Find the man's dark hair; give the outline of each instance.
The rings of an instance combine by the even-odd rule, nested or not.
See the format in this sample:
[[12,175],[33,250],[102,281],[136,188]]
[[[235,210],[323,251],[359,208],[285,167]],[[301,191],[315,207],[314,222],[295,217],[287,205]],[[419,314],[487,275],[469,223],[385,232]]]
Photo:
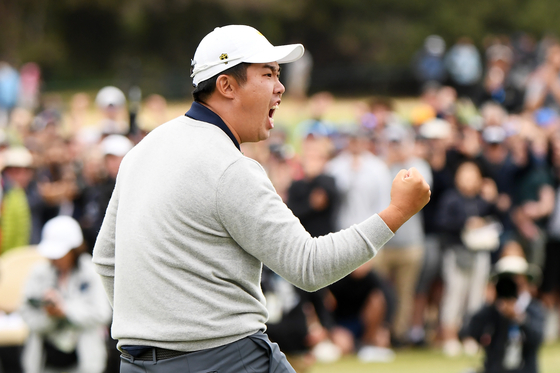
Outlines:
[[240,85],[244,84],[247,80],[247,69],[250,64],[248,63],[241,63],[226,70],[218,74],[211,78],[201,82],[195,88],[193,92],[193,97],[194,101],[199,102],[205,102],[215,90],[216,86],[217,78],[221,75],[229,75],[233,77]]

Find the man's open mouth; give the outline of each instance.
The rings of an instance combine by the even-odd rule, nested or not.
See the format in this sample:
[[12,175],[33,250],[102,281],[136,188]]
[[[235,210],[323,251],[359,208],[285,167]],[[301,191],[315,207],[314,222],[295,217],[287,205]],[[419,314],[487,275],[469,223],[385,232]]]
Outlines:
[[272,119],[276,109],[278,109],[279,105],[277,104],[273,106],[269,111],[269,118],[271,118]]

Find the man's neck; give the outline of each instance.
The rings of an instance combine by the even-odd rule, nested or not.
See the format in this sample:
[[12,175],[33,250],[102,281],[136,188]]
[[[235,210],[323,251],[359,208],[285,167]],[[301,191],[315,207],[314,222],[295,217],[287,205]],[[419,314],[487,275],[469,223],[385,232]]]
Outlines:
[[197,102],[206,107],[212,111],[222,119],[226,125],[230,130],[238,142],[241,145],[241,140],[239,134],[231,124],[227,117],[228,110],[225,109],[222,104],[216,103],[211,101],[207,102]]

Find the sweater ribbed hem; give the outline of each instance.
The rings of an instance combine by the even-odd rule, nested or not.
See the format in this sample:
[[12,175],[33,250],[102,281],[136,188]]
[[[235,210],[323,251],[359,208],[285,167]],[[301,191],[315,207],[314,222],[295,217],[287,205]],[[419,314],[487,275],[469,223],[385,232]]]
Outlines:
[[245,338],[258,332],[260,330],[256,330],[238,335],[228,336],[221,338],[217,338],[209,340],[185,341],[180,342],[172,341],[156,341],[140,339],[132,339],[124,338],[118,340],[117,348],[122,352],[122,346],[146,346],[162,348],[177,351],[189,352],[203,350],[223,346],[237,341],[241,339]]

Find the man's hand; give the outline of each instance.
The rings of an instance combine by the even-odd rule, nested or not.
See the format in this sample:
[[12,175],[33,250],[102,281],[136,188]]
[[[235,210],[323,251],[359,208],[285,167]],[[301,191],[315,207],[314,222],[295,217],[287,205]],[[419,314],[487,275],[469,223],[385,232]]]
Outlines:
[[309,199],[309,203],[312,209],[316,211],[322,211],[326,209],[329,205],[329,199],[327,194],[325,190],[319,187],[313,189],[310,195]]
[[518,313],[516,309],[517,298],[511,298],[509,299],[500,299],[496,300],[496,309],[505,317],[517,323],[522,324],[524,323],[526,317],[526,313]]
[[57,291],[53,289],[49,289],[45,294],[44,299],[43,297],[44,303],[44,308],[48,315],[52,317],[59,318],[65,318],[65,313],[63,307],[63,301],[60,295]]
[[391,203],[386,209],[378,214],[385,222],[391,231],[395,232],[409,219],[418,212],[429,202],[431,193],[429,186],[417,169],[413,167],[408,170],[402,169],[393,180],[391,192]]

